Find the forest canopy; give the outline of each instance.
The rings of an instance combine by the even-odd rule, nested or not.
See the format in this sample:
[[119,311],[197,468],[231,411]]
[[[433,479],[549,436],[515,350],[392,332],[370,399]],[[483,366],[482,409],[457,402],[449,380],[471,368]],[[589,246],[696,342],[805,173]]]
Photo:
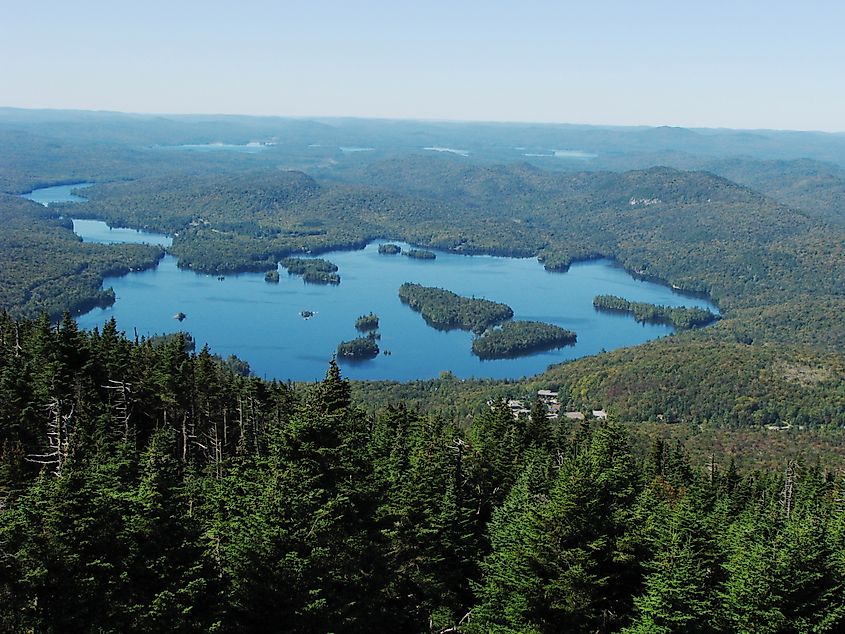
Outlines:
[[351,386],[332,361],[324,381],[307,387],[282,384],[236,374],[207,351],[189,353],[180,334],[158,343],[128,341],[110,321],[100,331],[80,332],[69,317],[54,328],[47,320],[17,321],[0,316],[0,423],[0,627],[7,631],[274,631],[282,622],[289,631],[393,631],[564,631],[728,631],[757,628],[763,613],[778,632],[784,623],[801,623],[812,631],[837,631],[845,622],[843,535],[842,482],[821,464],[788,462],[775,470],[741,472],[726,454],[713,452],[705,463],[692,462],[683,444],[655,439],[639,451],[631,432],[613,422],[552,420],[539,400],[527,416],[515,417],[505,402],[494,399],[466,427],[395,404],[367,413],[351,398]]

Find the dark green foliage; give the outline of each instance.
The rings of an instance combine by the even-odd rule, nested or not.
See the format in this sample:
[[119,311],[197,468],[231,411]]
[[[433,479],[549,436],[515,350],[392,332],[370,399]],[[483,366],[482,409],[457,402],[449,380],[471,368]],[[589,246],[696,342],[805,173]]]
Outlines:
[[342,359],[368,359],[373,358],[379,354],[379,347],[371,333],[367,336],[363,336],[347,341],[342,342],[338,345],[337,352],[338,357]]
[[707,325],[718,319],[716,315],[706,309],[696,308],[661,306],[640,302],[631,302],[620,297],[609,295],[601,295],[594,298],[593,305],[596,309],[615,312],[631,313],[637,322],[665,323],[673,326],[680,331]]
[[433,327],[445,330],[457,328],[472,331],[479,334],[489,327],[510,319],[513,315],[512,309],[505,304],[483,299],[462,297],[447,290],[410,283],[403,283],[399,290],[399,298],[414,310],[420,312],[426,322]]
[[69,221],[59,219],[58,214],[36,203],[16,197],[0,194],[0,222],[3,228],[0,234],[0,307],[17,315],[36,316],[45,311],[53,318],[58,318],[66,309],[77,314],[98,306],[108,306],[114,302],[113,290],[101,288],[104,277],[125,274],[132,270],[141,270],[155,266],[163,255],[161,248],[144,245],[106,245],[83,243],[72,231]]
[[636,554],[636,541],[630,534],[637,524],[628,522],[635,495],[631,456],[622,435],[610,427],[575,437],[550,480],[543,477],[543,470],[529,463],[522,477],[490,523],[492,552],[484,562],[484,583],[479,592],[481,602],[474,625],[477,631],[612,631],[622,615],[629,612],[630,597],[640,575]]
[[366,315],[359,316],[356,320],[355,324],[355,328],[360,331],[369,331],[376,330],[379,326],[379,317],[371,312]]
[[305,282],[319,284],[340,284],[340,276],[335,272],[339,269],[336,265],[326,260],[318,258],[296,258],[288,257],[281,260],[281,265],[287,269],[289,274],[301,275]]
[[280,279],[278,270],[275,269],[265,272],[265,281],[272,283],[279,283]]
[[488,329],[472,342],[472,352],[482,359],[495,359],[510,358],[541,351],[574,344],[576,340],[576,333],[551,324],[533,321],[511,321],[504,323],[500,328]]
[[[149,343],[155,346],[165,345],[179,338],[184,344],[186,353],[194,351],[196,347],[196,343],[191,334],[187,332],[182,331],[180,332],[153,336],[146,339]],[[112,323],[109,328],[116,329],[116,323]]]
[[728,553],[723,565],[727,577],[718,597],[723,605],[723,628],[740,633],[758,632],[764,634],[782,631],[785,616],[780,609],[783,589],[779,584],[775,544],[761,537],[774,535],[775,529],[770,517],[750,510],[732,523],[727,536]]
[[677,632],[718,632],[713,618],[715,603],[713,595],[715,585],[714,570],[711,566],[710,552],[712,548],[703,529],[700,515],[689,498],[684,498],[672,509],[658,502],[653,512],[654,529],[649,546],[654,555],[646,565],[643,592],[633,600],[636,616],[631,627],[624,629],[626,633]]
[[395,244],[387,243],[383,244],[380,244],[378,248],[378,253],[386,255],[395,255],[401,253],[402,250],[401,247]]
[[100,332],[82,333],[68,316],[56,327],[46,319],[16,322],[3,315],[0,319],[0,622],[3,631],[178,631],[428,631],[458,627],[466,632],[716,632],[836,632],[845,624],[842,486],[818,465],[791,465],[787,471],[740,473],[721,455],[704,468],[691,461],[682,445],[656,441],[640,460],[620,426],[597,422],[576,427],[550,420],[537,400],[529,417],[515,418],[503,401],[485,407],[466,432],[437,416],[423,415],[398,404],[368,415],[353,403],[350,386],[333,360],[322,383],[297,389],[230,372],[205,348],[192,354],[181,334],[156,343],[127,341],[109,321]]
[[428,250],[411,248],[403,254],[411,258],[415,259],[428,260],[432,260],[436,259],[436,254],[433,252]]

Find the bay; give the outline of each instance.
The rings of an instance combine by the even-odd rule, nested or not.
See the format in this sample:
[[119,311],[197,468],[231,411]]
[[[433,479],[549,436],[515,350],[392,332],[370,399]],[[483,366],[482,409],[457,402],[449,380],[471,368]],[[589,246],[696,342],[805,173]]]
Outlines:
[[22,197],[33,201],[45,206],[55,202],[85,202],[85,198],[72,193],[73,190],[83,189],[92,186],[94,183],[84,182],[76,183],[35,189],[27,194],[23,194]]

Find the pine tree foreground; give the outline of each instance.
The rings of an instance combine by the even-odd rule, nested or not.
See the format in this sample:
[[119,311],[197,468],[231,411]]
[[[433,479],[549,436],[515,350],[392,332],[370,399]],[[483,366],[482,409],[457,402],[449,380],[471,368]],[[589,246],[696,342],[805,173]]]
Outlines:
[[331,362],[325,380],[311,387],[295,387],[236,374],[206,349],[190,353],[180,336],[161,342],[126,340],[111,321],[100,331],[82,332],[69,317],[53,327],[46,319],[19,322],[0,315],[0,630],[12,632],[595,632],[839,632],[845,624],[845,482],[814,466],[791,464],[782,471],[738,474],[725,457],[700,470],[689,465],[682,447],[656,443],[644,458],[633,454],[626,431],[611,423],[551,424],[538,404],[526,420],[497,405],[475,418],[469,430],[396,404],[370,415],[352,401],[350,385]]

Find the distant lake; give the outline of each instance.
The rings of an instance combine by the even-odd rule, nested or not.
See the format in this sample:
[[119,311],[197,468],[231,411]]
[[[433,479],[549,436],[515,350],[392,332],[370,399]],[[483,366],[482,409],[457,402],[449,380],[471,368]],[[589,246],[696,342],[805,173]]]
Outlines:
[[96,220],[80,219],[72,219],[74,233],[83,237],[83,241],[104,244],[123,244],[127,243],[138,244],[148,244],[168,247],[172,245],[172,238],[166,235],[147,232],[130,228],[110,227],[104,222]]
[[[551,158],[578,159],[584,160],[597,158],[597,154],[576,150],[551,150],[547,153],[531,152],[522,154],[526,157]],[[517,149],[525,149],[523,148],[514,148]]]
[[260,152],[272,146],[273,145],[261,142],[251,142],[244,144],[231,144],[219,142],[214,143],[196,144],[186,144],[171,146],[159,145],[161,146],[154,146],[155,149],[166,150],[179,150],[203,152],[216,152],[220,151],[227,152],[254,153]]
[[[167,255],[156,269],[106,279],[103,287],[113,287],[118,301],[111,307],[91,311],[78,319],[81,328],[94,328],[114,316],[120,329],[143,336],[188,330],[200,346],[208,342],[213,352],[226,356],[232,353],[247,361],[259,377],[309,381],[322,378],[339,341],[355,338],[354,319],[372,311],[380,316],[381,349],[392,352],[369,361],[355,362],[341,361],[343,373],[350,378],[407,380],[432,378],[447,370],[459,377],[517,378],[542,372],[551,364],[621,347],[636,345],[673,332],[670,326],[638,323],[630,316],[595,311],[591,302],[596,294],[614,294],[633,301],[716,308],[703,299],[685,296],[668,287],[636,279],[607,259],[574,264],[567,273],[547,272],[536,259],[462,255],[438,252],[435,260],[418,260],[399,255],[379,255],[377,240],[361,250],[332,252],[320,255],[338,265],[342,281],[338,286],[310,285],[280,269],[280,284],[266,283],[263,274],[248,273],[218,277],[178,269],[175,258]],[[442,332],[427,326],[420,315],[400,302],[397,288],[406,281],[445,288],[462,295],[485,298],[510,304],[517,319],[537,320],[556,324],[578,333],[577,345],[515,359],[483,361],[471,354],[472,333],[461,331]],[[84,240],[101,242],[114,231],[98,221],[75,222],[75,229]],[[140,232],[147,240],[162,240],[168,237]],[[299,315],[303,309],[317,313],[307,321]],[[181,323],[172,316],[183,311],[188,317]]]
[[94,183],[86,182],[77,183],[36,189],[29,193],[21,195],[22,197],[33,201],[45,206],[57,202],[85,202],[87,199],[71,193],[71,191],[90,187]]
[[470,154],[468,150],[456,149],[447,147],[435,146],[423,147],[424,150],[445,153],[449,153],[454,154],[466,157]]
[[[133,229],[117,227],[113,228],[101,221],[82,219],[72,219],[74,233],[83,237],[83,241],[105,244],[122,244],[129,243],[148,244],[168,247],[172,245],[172,237],[164,235],[151,233]],[[45,206],[59,202],[85,202],[86,198],[73,194],[72,191],[90,187],[93,183],[84,182],[78,183],[37,189],[21,196]]]

